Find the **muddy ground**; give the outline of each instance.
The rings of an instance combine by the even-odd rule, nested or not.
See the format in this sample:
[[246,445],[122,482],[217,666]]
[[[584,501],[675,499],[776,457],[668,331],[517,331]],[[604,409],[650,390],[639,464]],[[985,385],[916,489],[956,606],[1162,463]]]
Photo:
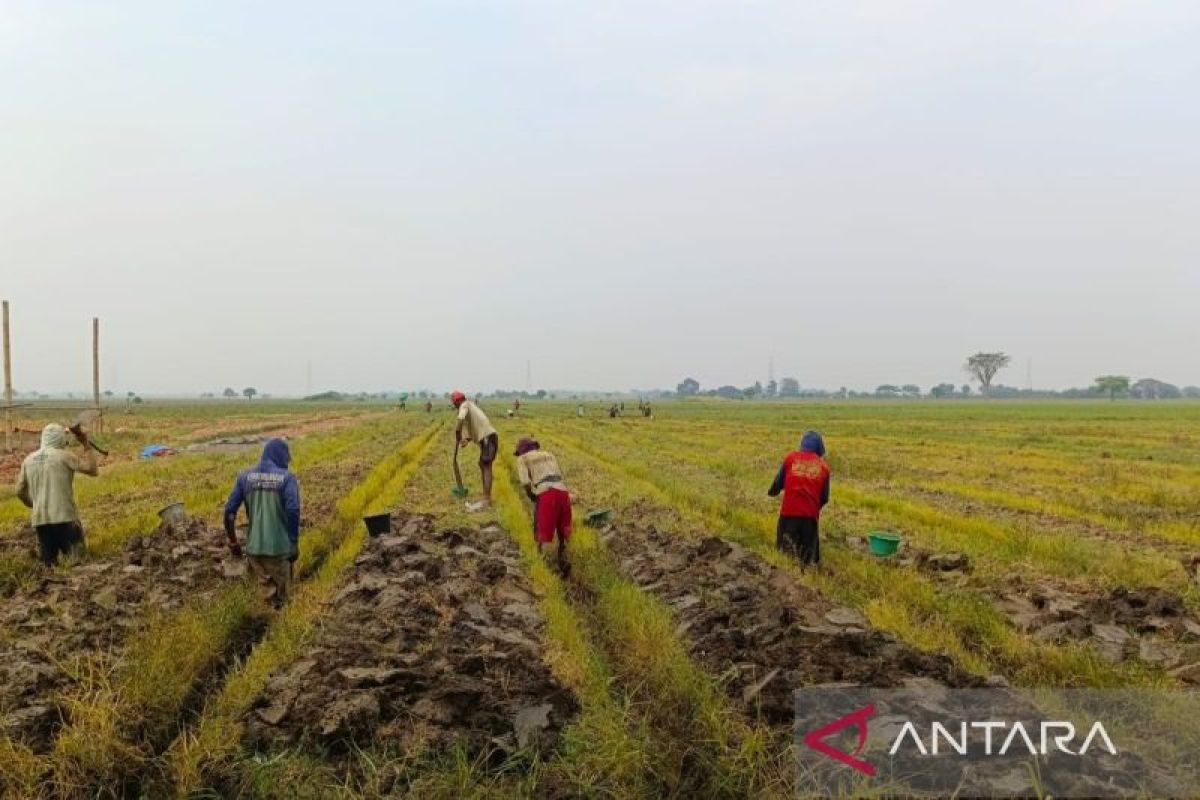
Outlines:
[[[48,747],[64,716],[58,695],[75,684],[74,674],[85,659],[101,654],[115,655],[128,636],[145,626],[155,612],[170,611],[191,600],[212,593],[231,580],[241,580],[245,562],[230,559],[223,532],[192,519],[174,529],[163,527],[149,536],[132,538],[119,555],[52,570],[39,569],[33,581],[5,600],[0,611],[0,731],[40,752]],[[33,531],[18,533],[13,548],[32,548]]]
[[[1001,718],[1040,719],[1046,716],[1022,694],[1008,688],[1001,678],[982,679],[961,670],[947,657],[917,651],[887,634],[873,629],[858,611],[832,605],[828,600],[798,584],[793,576],[737,544],[711,537],[696,541],[648,528],[621,526],[601,533],[625,575],[666,602],[679,618],[679,632],[689,644],[694,658],[725,681],[727,693],[747,711],[776,730],[781,741],[790,741],[795,720],[793,689],[825,685],[896,689],[883,704],[877,726],[886,731],[899,717],[890,716],[889,707],[944,718],[968,718],[973,700],[987,704],[990,713],[1002,708]],[[902,785],[946,788],[961,780],[960,796],[991,795],[999,785],[1016,796],[1036,796],[1026,764],[1009,762],[976,765],[967,771],[954,761],[947,777],[931,767],[928,775],[914,773],[901,778]],[[1088,796],[1115,786],[1133,787],[1150,771],[1139,757],[1131,753],[1125,761],[1101,763],[1075,774],[1055,774],[1055,785],[1067,796]],[[1154,596],[1104,604],[1115,623],[1134,625],[1143,617],[1142,600],[1160,615],[1175,607],[1166,596]],[[921,558],[920,568],[935,571],[969,569],[969,563],[955,558],[935,559]],[[1172,776],[1157,775],[1160,786],[1173,787]],[[818,766],[844,767],[818,755]],[[946,689],[971,689],[968,693],[951,695]]]
[[798,584],[793,576],[740,545],[711,536],[697,542],[651,528],[619,526],[601,534],[625,575],[669,604],[680,621],[678,632],[690,643],[692,656],[724,681],[728,694],[771,726],[789,734],[794,720],[793,690],[800,686],[842,682],[881,687],[905,686],[914,681],[935,682],[952,686],[978,685],[980,680],[961,671],[946,657],[919,652],[883,632],[874,630],[858,611],[833,605],[820,595]]
[[1029,633],[1036,639],[1062,644],[1073,641],[1089,642],[1105,659],[1114,662],[1137,660],[1162,667],[1186,683],[1200,684],[1200,624],[1179,596],[1166,590],[1149,587],[1134,589],[1119,588],[1104,592],[1077,592],[1016,579],[1011,588],[999,598],[999,605],[1018,628]]
[[494,525],[478,529],[436,531],[432,516],[394,515],[390,534],[369,540],[324,614],[321,632],[300,658],[274,676],[246,717],[247,739],[259,750],[272,751],[298,745],[316,746],[335,758],[354,747],[377,747],[413,755],[440,752],[459,744],[472,756],[498,760],[527,747],[548,754],[555,746],[561,729],[579,709],[573,694],[558,683],[544,663],[539,638],[544,624],[532,586],[521,572],[518,550],[506,532]]
[[[960,588],[972,588],[988,594],[1016,628],[1038,639],[1060,645],[1075,642],[1088,644],[1109,662],[1138,661],[1167,670],[1169,674],[1188,684],[1200,684],[1200,620],[1178,594],[1157,587],[1123,588],[1099,590],[1049,579],[1032,580],[1016,574],[982,585],[972,579],[973,566],[966,554],[930,552],[904,543],[894,559],[899,566],[910,566]],[[866,553],[868,545],[863,537],[848,537],[845,543]]]

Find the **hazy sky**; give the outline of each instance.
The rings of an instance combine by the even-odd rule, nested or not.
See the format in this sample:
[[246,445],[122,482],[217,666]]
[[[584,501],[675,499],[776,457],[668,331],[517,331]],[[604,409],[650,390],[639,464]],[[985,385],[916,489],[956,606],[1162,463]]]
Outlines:
[[311,360],[314,388],[523,387],[528,358],[536,387],[669,387],[688,374],[707,386],[764,379],[773,353],[777,375],[824,387],[964,380],[963,356],[980,349],[1005,349],[1015,357],[1002,382],[1024,387],[1029,357],[1036,386],[1080,385],[1107,371],[1200,384],[1196,331],[1200,273],[1200,6],[1194,2],[633,1],[578,2],[0,2],[0,295],[13,302],[16,388],[60,391],[89,385],[89,318],[103,318],[106,383],[119,391],[184,392],[253,385],[266,392],[303,393]]

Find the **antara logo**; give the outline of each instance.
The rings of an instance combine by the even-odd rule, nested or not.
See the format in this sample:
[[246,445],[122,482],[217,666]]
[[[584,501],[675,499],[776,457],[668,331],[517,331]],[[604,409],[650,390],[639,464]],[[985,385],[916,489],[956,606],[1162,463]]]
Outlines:
[[[907,720],[892,744],[888,755],[895,755],[907,739],[922,756],[941,754],[940,744],[959,755],[1006,756],[1013,748],[1024,749],[1032,756],[1045,756],[1054,751],[1075,756],[1084,756],[1095,744],[1115,756],[1119,754],[1102,723],[1096,720],[1076,750],[1072,748],[1077,732],[1074,724],[1068,721],[1043,721],[1031,727],[1041,735],[1031,737],[1027,726],[1019,720],[1011,724],[996,720],[959,722],[957,739],[951,732],[952,727],[936,721],[931,724],[927,747],[913,722]],[[982,731],[982,749],[971,746],[978,743],[978,736],[970,735]],[[994,745],[996,741],[1003,741],[997,750]]]
[[[905,744],[922,756],[956,754],[962,756],[1007,756],[1014,749],[1022,749],[1035,756],[1045,756],[1054,751],[1082,757],[1094,746],[1114,756],[1119,752],[1100,720],[1093,723],[1077,749],[1072,749],[1077,737],[1075,725],[1065,721],[1043,721],[1033,727],[1037,735],[1031,736],[1028,727],[1020,721],[1010,723],[995,720],[962,722],[949,725],[936,721],[931,724],[928,738],[923,738],[915,724],[910,720],[904,723],[887,752],[889,756],[895,756]],[[805,745],[868,776],[876,776],[876,767],[861,757],[868,739],[868,721],[876,712],[874,704],[869,704],[805,735],[802,740]],[[846,729],[857,729],[857,745],[852,752],[846,752],[830,744],[826,739]],[[950,732],[957,727],[957,737]]]
[[[875,714],[874,704],[870,704],[806,734],[803,739],[804,744],[816,751],[843,763],[864,774],[873,777],[876,773],[875,767],[870,763],[857,757],[864,750],[868,736],[868,719]],[[828,744],[825,739],[842,730],[851,727],[856,727],[858,731],[858,743],[853,753],[847,753]]]

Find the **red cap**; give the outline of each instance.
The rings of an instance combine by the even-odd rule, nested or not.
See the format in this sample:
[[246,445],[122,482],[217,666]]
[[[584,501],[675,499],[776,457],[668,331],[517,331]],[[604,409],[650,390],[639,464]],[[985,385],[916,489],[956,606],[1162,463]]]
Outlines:
[[450,397],[452,404],[457,405],[464,401],[466,397],[464,393],[456,390],[451,393]]

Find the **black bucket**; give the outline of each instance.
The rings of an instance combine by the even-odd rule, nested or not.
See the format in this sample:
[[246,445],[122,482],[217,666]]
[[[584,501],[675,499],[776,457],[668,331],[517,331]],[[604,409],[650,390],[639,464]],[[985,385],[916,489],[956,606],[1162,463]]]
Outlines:
[[390,532],[391,523],[391,512],[385,512],[383,513],[364,517],[363,520],[367,528],[369,536],[374,537]]

